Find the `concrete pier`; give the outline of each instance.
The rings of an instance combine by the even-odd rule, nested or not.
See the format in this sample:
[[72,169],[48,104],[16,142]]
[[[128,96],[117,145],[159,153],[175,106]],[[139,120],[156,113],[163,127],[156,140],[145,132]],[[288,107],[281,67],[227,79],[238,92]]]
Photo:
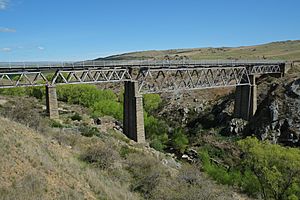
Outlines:
[[139,94],[138,89],[138,83],[135,81],[125,81],[125,86],[124,84],[125,89],[124,94],[124,104],[123,125],[123,130],[125,135],[129,138],[139,143],[145,143],[144,117],[143,114],[143,98],[141,94]]
[[57,119],[59,118],[58,105],[57,97],[56,88],[55,86],[51,86],[47,85],[46,88],[46,102],[47,112],[51,120],[52,119]]
[[239,118],[241,118],[245,120],[250,120],[254,115],[257,109],[257,86],[255,80],[255,76],[253,75],[249,75],[249,77],[251,85],[239,86],[236,87],[235,102],[234,113],[234,117]]

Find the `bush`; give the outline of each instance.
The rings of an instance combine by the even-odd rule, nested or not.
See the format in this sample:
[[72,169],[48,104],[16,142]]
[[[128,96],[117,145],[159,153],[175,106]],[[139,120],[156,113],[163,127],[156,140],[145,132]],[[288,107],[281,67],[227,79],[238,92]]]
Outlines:
[[130,154],[136,153],[138,152],[134,149],[130,148],[126,145],[123,145],[120,150],[120,156],[123,158],[128,158],[126,157]]
[[71,117],[71,118],[73,121],[78,120],[76,121],[81,121],[82,120],[82,116],[81,118],[80,114],[76,113],[72,116]]
[[25,125],[32,128],[37,129],[38,129],[42,120],[42,119],[37,109],[33,108],[35,107],[35,103],[27,100],[25,100],[21,102],[23,103],[16,103],[16,105],[15,106],[7,107],[3,107],[2,110],[2,115],[12,120]]
[[295,185],[299,186],[300,179],[300,150],[296,148],[286,148],[276,144],[271,144],[268,142],[261,142],[257,139],[248,137],[248,138],[237,142],[244,153],[243,163],[242,163],[244,167],[250,169],[254,173],[257,178],[260,185],[261,193],[264,199],[272,198],[278,200],[292,198],[296,195],[300,193],[299,188],[295,190]]
[[94,105],[94,103],[100,101],[104,100],[117,101],[117,96],[110,90],[102,90],[98,89],[95,85],[89,85],[84,84],[80,85],[70,85],[58,86],[57,88],[57,92],[58,98],[59,100],[74,104],[80,104],[86,107],[90,107]]
[[209,155],[207,151],[201,151],[199,152],[202,162],[203,170],[208,174],[214,179],[218,182],[222,184],[233,185],[240,185],[241,181],[241,176],[240,172],[236,170],[228,171],[224,167],[218,166],[212,163],[211,162]]
[[4,95],[19,96],[25,96],[27,95],[26,88],[24,87],[18,87],[16,88],[0,89],[0,94]]
[[167,176],[167,171],[162,167],[160,162],[157,160],[153,158],[146,155],[135,153],[137,154],[132,154],[127,160],[127,169],[131,174],[134,180],[132,184],[131,183],[131,188],[133,191],[141,193],[144,197],[146,199],[148,199],[152,197],[152,193],[160,183],[160,179]]
[[86,137],[99,136],[100,136],[100,132],[99,131],[96,127],[86,126],[81,126],[79,129],[79,131],[82,133],[80,134]]
[[165,147],[168,141],[168,137],[167,132],[168,132],[168,128],[167,124],[163,121],[156,118],[152,116],[148,116],[146,112],[145,111],[144,118],[144,122],[145,128],[146,138],[150,140],[150,145],[157,150],[162,151]]
[[107,145],[103,144],[102,145],[98,144],[96,145],[94,145],[87,150],[81,157],[83,161],[87,162],[103,170],[111,168],[115,162],[116,161],[119,159],[119,155],[117,151],[116,151],[111,147]]
[[60,122],[55,120],[51,120],[50,126],[56,128],[63,128],[64,127]]
[[146,111],[147,112],[152,112],[154,110],[158,109],[158,108],[162,101],[159,95],[157,94],[146,94],[143,96],[144,104],[144,108]]
[[92,106],[93,112],[93,116],[95,117],[99,117],[107,115],[107,116],[111,116],[119,120],[122,120],[123,116],[123,106],[119,103],[114,101],[108,100],[102,100],[97,102]]
[[189,141],[183,130],[184,129],[179,128],[178,130],[177,128],[172,136],[171,141],[172,147],[182,153],[184,152],[189,143]]

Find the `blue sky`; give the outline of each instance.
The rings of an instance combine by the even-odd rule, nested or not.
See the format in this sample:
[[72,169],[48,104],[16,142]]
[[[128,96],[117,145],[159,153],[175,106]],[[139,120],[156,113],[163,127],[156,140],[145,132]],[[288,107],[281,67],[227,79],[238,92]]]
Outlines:
[[90,59],[125,52],[144,50],[203,47],[232,46],[239,46],[259,44],[275,41],[300,39],[300,0],[294,0],[125,0],[0,0],[0,61],[47,60],[77,60]]

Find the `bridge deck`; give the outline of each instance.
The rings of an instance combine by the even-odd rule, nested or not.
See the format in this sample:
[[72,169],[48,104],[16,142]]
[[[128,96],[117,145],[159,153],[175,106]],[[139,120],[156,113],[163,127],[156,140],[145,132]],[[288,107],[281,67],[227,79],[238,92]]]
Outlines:
[[137,68],[143,67],[156,68],[167,68],[190,67],[223,67],[246,66],[269,65],[284,65],[286,61],[278,60],[120,60],[116,61],[106,60],[101,61],[91,61],[69,62],[0,62],[0,72],[19,71],[47,71],[64,70],[73,69],[106,68],[130,68],[128,67]]

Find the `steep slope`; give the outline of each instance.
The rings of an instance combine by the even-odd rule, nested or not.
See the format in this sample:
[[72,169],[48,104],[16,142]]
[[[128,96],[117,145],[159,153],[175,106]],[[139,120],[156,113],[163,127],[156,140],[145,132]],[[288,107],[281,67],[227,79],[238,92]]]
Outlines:
[[[24,200],[29,199],[118,199],[139,199],[137,195],[130,192],[125,185],[121,185],[118,181],[114,180],[100,171],[94,169],[79,161],[78,156],[78,152],[69,146],[59,144],[56,140],[48,138],[24,126],[4,118],[0,118],[0,199],[20,199]],[[83,138],[77,137],[80,142],[87,143],[83,139],[91,140],[87,138]],[[92,143],[92,141],[87,142]]]
[[[10,118],[0,118],[0,200],[71,199],[131,199],[174,199],[199,200],[204,199],[229,200],[250,199],[236,192],[237,188],[218,185],[201,172],[201,166],[194,166],[184,162],[180,163],[174,159],[174,155],[162,153],[148,147],[128,140],[121,132],[116,129],[116,120],[111,117],[103,117],[96,123],[89,117],[87,112],[79,106],[67,104],[60,102],[60,107],[65,111],[60,115],[61,121],[52,121],[44,117],[41,102],[31,97],[0,96],[0,114]],[[71,119],[75,110],[82,118]],[[36,123],[27,123],[32,120]]]
[[196,60],[203,59],[274,59],[291,60],[295,60],[300,59],[300,40],[295,40],[293,41],[288,41],[274,42],[266,44],[261,45],[249,46],[235,47],[203,48],[182,49],[164,50],[159,51],[159,50],[135,52],[118,55],[108,56],[110,57],[95,59],[98,60],[102,59],[113,60],[117,60],[144,59],[167,59],[165,58],[174,59],[192,59]]

